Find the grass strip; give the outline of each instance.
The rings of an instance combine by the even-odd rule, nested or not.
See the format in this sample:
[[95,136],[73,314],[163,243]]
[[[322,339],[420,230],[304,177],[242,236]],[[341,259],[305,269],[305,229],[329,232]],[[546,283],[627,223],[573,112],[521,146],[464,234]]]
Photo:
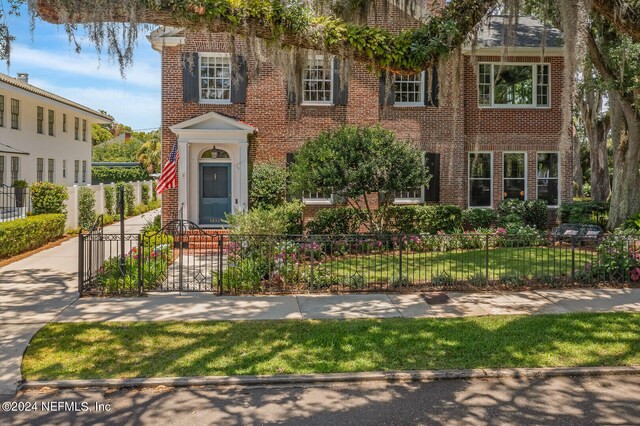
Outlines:
[[583,313],[577,314],[523,316],[499,316],[447,319],[382,319],[315,321],[175,322],[89,323],[53,323],[46,326],[34,337],[26,352],[23,362],[23,377],[28,380],[152,377],[168,376],[297,374],[388,370],[523,367],[611,366],[640,364],[640,313]]

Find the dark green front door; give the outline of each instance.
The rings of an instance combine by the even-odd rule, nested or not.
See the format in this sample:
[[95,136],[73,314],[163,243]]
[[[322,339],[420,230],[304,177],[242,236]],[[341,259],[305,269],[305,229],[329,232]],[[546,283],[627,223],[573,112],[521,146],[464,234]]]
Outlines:
[[231,212],[231,180],[230,175],[231,169],[230,164],[219,163],[214,163],[208,164],[204,163],[200,165],[200,186],[199,191],[200,197],[199,220],[199,224],[204,225],[220,225],[224,223],[225,215]]

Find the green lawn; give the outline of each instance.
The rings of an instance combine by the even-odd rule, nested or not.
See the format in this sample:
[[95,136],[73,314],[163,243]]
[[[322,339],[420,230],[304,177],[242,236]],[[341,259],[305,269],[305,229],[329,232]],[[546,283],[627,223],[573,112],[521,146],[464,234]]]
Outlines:
[[604,314],[574,314],[535,316],[503,316],[449,319],[404,319],[325,321],[170,322],[142,323],[53,323],[46,326],[35,336],[26,352],[23,363],[23,375],[26,380],[148,377],[161,376],[228,375],[372,371],[377,370],[518,367],[603,366],[640,364],[640,314],[608,313]]
[[[489,280],[497,280],[506,275],[515,275],[528,278],[547,276],[570,276],[573,268],[572,262],[575,261],[575,271],[581,270],[587,262],[596,260],[596,253],[577,249],[573,260],[570,248],[526,247],[489,249],[488,254]],[[435,276],[446,273],[458,281],[463,281],[474,275],[486,275],[487,254],[486,250],[467,250],[469,251],[403,253],[403,276],[414,282],[428,282]],[[399,275],[400,258],[398,251],[385,253],[337,258],[325,258],[324,267],[333,275],[347,277],[359,274],[368,282],[383,282],[388,281]]]

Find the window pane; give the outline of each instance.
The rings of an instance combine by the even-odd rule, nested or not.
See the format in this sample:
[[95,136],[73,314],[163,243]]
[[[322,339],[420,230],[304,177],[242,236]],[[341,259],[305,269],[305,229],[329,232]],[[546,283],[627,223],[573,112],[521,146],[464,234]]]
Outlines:
[[525,153],[505,153],[504,156],[504,178],[525,178]]
[[558,205],[558,179],[542,179],[538,181],[538,199],[546,200],[548,205],[554,206]]
[[424,94],[423,82],[424,73],[407,76],[395,76],[394,88],[395,104],[409,103],[423,105],[423,92]]
[[494,91],[494,103],[501,105],[533,105],[533,70],[532,66],[507,65],[500,65],[496,64],[494,67],[495,86]]
[[541,153],[537,155],[537,178],[558,178],[558,153]]
[[223,101],[230,100],[230,88],[231,64],[228,56],[202,56],[200,59],[200,93],[201,99],[216,100]]
[[559,157],[557,153],[541,153],[537,155],[537,181],[538,199],[546,200],[549,205],[558,205],[559,181],[558,177],[559,173],[559,166],[558,161]]
[[503,193],[505,199],[516,199],[525,200],[525,179],[505,179],[504,184],[504,195]]
[[477,154],[469,154],[470,168],[470,178],[491,178],[491,154],[487,153]]
[[303,102],[308,102],[331,103],[332,99],[332,73],[329,69],[325,70],[325,67],[331,67],[332,61],[326,61],[322,56],[309,59],[308,64],[303,77]]
[[482,105],[491,105],[491,64],[479,64],[479,74],[478,78],[479,84],[479,103]]
[[475,207],[491,207],[491,179],[474,179],[470,181],[470,206]]
[[537,106],[549,106],[549,65],[537,65]]

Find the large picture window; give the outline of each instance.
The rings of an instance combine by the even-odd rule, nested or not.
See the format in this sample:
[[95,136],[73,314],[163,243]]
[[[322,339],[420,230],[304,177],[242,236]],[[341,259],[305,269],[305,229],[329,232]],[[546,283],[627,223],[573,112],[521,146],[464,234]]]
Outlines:
[[478,70],[478,101],[480,106],[507,107],[549,107],[550,101],[549,64],[526,64],[480,63]]
[[545,200],[549,206],[557,206],[559,203],[559,153],[537,153],[537,198],[540,199]]
[[492,207],[492,180],[493,176],[492,169],[492,153],[469,153],[469,207]]
[[332,67],[333,59],[325,60],[324,56],[315,56],[309,59],[308,64],[303,77],[303,103],[310,104],[320,104],[331,105],[333,102],[333,77]]
[[503,160],[503,199],[515,199],[526,200],[526,153],[504,153]]
[[399,106],[424,106],[424,95],[425,73],[424,71],[418,74],[407,76],[395,76],[394,85],[394,105]]
[[230,56],[226,54],[209,54],[200,56],[200,101],[206,103],[231,103],[231,65]]

